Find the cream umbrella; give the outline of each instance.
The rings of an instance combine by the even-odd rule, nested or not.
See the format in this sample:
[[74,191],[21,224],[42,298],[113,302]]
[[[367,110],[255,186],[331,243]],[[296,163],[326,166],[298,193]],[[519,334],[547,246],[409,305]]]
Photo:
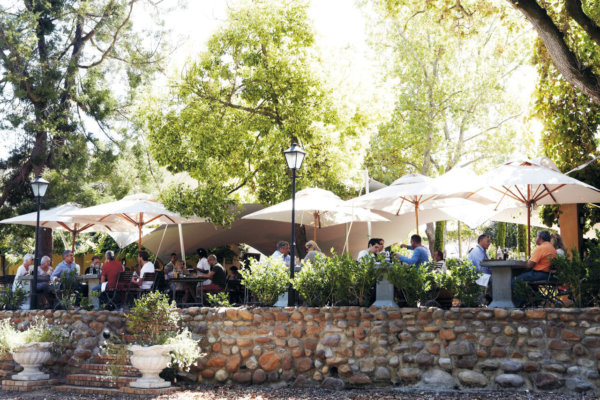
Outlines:
[[[452,194],[464,193],[465,197],[472,191],[473,183],[480,179],[470,170],[456,168],[435,179],[416,174],[407,175],[397,180],[391,185],[387,187],[349,201],[350,204],[370,209],[382,211],[396,215],[409,214],[414,214],[416,228],[418,233],[420,224],[425,210],[439,210],[438,216],[443,220],[453,219],[461,221],[471,227],[479,226],[493,214],[493,210],[487,207],[493,201],[477,195],[472,199],[467,199],[455,197],[445,198],[440,196]],[[431,213],[427,222],[433,222],[435,213]]]
[[163,224],[179,224],[193,222],[201,222],[205,220],[201,218],[186,218],[174,212],[169,211],[160,203],[155,200],[152,196],[142,193],[127,196],[120,200],[82,209],[71,211],[64,215],[71,217],[77,217],[94,224],[106,224],[110,226],[114,224],[118,226],[127,226],[129,230],[135,229],[138,233],[138,249],[141,250],[142,235],[142,231],[145,226]]
[[[318,228],[327,227],[352,222],[367,222],[388,221],[385,217],[362,208],[353,206],[342,200],[338,196],[331,192],[323,189],[315,188],[308,188],[300,191],[296,194],[295,213],[295,222],[301,225],[313,226],[313,240],[316,241]],[[255,219],[286,222],[291,222],[292,200],[288,200],[245,216],[242,219]]]
[[530,252],[530,237],[531,215],[532,209],[538,205],[553,204],[600,203],[600,190],[592,186],[561,173],[553,162],[546,157],[532,160],[518,160],[508,162],[483,175],[480,181],[474,183],[475,189],[465,197],[470,198],[477,196],[493,200],[495,204],[494,209],[499,210],[510,208],[525,208],[527,217],[528,244],[527,249],[528,257]]
[[[72,236],[72,250],[74,251],[76,237],[83,232],[105,232],[114,235],[128,228],[123,223],[119,224],[115,224],[97,223],[71,216],[66,216],[65,214],[82,209],[80,205],[73,203],[68,203],[50,209],[40,211],[40,227],[62,230],[68,231]],[[30,213],[10,218],[0,221],[3,224],[16,224],[32,226],[36,226],[37,211]],[[122,241],[115,239],[120,247],[124,247]]]

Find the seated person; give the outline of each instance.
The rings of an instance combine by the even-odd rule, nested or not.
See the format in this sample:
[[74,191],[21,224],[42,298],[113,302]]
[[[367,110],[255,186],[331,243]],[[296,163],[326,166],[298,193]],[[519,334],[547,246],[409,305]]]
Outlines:
[[442,251],[440,250],[435,250],[433,255],[434,263],[437,270],[438,268],[441,272],[445,272],[447,271],[447,267],[444,259],[444,255]]
[[177,254],[175,253],[171,253],[170,258],[170,260],[163,268],[164,273],[167,274],[172,273],[175,268],[176,263],[178,259]]
[[33,270],[34,255],[30,254],[25,254],[22,265],[18,267],[15,277],[13,282],[12,291],[15,291],[19,284],[21,276],[31,275]]
[[284,241],[279,241],[277,244],[277,248],[275,252],[271,255],[271,258],[276,259],[282,259],[286,265],[290,266],[290,245],[288,242]]
[[198,262],[196,266],[196,272],[200,274],[206,274],[210,272],[210,266],[207,259],[208,254],[206,250],[202,248],[200,248],[196,250],[197,253],[199,258]]
[[138,254],[138,261],[139,265],[142,265],[138,276],[132,276],[132,284],[133,284],[141,289],[147,290],[151,289],[153,285],[153,281],[144,281],[143,279],[146,274],[151,273],[155,273],[154,264],[149,261],[149,254],[145,251],[141,250]]
[[217,258],[213,253],[207,257],[210,267],[211,265],[211,271],[207,274],[198,274],[198,277],[202,277],[207,278],[212,282],[207,285],[203,285],[203,289],[206,291],[221,291],[225,288],[226,284],[226,272],[224,268],[217,262]]
[[475,248],[470,251],[467,257],[467,260],[471,261],[471,262],[478,272],[484,273],[490,275],[492,274],[491,268],[487,267],[481,266],[481,262],[489,259],[487,254],[487,250],[491,244],[491,240],[489,236],[485,234],[481,234],[477,240],[478,242]]
[[404,263],[411,265],[419,266],[425,263],[429,262],[429,251],[422,244],[422,240],[420,235],[411,235],[410,246],[405,244],[401,244],[401,248],[406,248],[413,251],[413,255],[409,258],[397,253],[395,255],[398,259]]
[[553,233],[551,236],[551,242],[555,249],[556,249],[557,255],[564,256],[566,256],[566,249],[563,241],[561,237],[558,233]]
[[359,261],[365,257],[370,256],[368,257],[372,257],[378,254],[381,250],[380,243],[380,239],[376,238],[371,238],[368,242],[368,248],[360,251],[358,254],[357,259]]
[[85,275],[90,274],[97,275],[101,273],[101,270],[102,266],[100,263],[100,257],[96,255],[94,255],[91,261],[91,265],[86,269],[84,273]]
[[107,282],[106,290],[115,290],[117,285],[119,274],[123,271],[122,264],[118,261],[115,260],[114,252],[110,250],[105,252],[105,262],[102,269],[101,278],[100,276],[101,283]]
[[311,264],[314,264],[317,253],[318,254],[324,255],[323,254],[321,250],[315,241],[311,240],[310,240],[305,244],[305,248],[307,252],[307,253],[303,260],[303,264],[304,263],[310,260]]
[[243,278],[238,269],[236,266],[232,266],[229,271],[230,273],[231,279],[239,281],[243,280],[241,279]]
[[48,256],[43,256],[40,262],[38,270],[38,277],[45,277],[46,279],[37,282],[37,292],[41,294],[40,299],[41,297],[43,308],[49,308],[50,304],[50,290],[49,279],[53,271],[51,264],[51,258]]
[[536,248],[531,255],[527,265],[528,271],[521,274],[515,278],[515,280],[524,281],[534,281],[547,280],[550,273],[551,260],[557,256],[556,250],[551,243],[551,237],[549,231],[542,230],[537,233],[536,238]]
[[80,270],[79,265],[74,262],[74,255],[72,250],[65,250],[62,255],[63,261],[58,264],[55,269],[51,275],[51,280],[54,282],[59,281],[63,278],[65,274],[71,272],[75,272],[78,276]]
[[[184,291],[184,296],[182,300],[183,303],[188,303],[189,297],[195,298],[192,287],[189,283],[180,282],[170,283],[170,292],[174,295],[178,292]],[[191,273],[184,266],[183,260],[177,260],[175,263],[175,267],[174,271],[168,274],[169,278],[172,278],[183,275],[188,275]]]

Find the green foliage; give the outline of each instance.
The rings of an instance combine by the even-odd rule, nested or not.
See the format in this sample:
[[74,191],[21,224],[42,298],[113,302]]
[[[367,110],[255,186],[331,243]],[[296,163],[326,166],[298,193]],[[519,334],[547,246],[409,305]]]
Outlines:
[[525,225],[518,225],[517,247],[518,252],[521,253],[526,253],[527,251],[527,226]]
[[130,331],[135,335],[137,344],[146,345],[164,344],[178,329],[178,325],[180,318],[175,302],[169,303],[168,295],[158,292],[150,292],[135,300],[134,306],[125,316],[127,320],[127,325]]
[[295,274],[293,285],[309,306],[322,306],[329,305],[333,306],[350,305],[366,306],[370,305],[372,291],[375,286],[384,276],[387,268],[382,262],[382,258],[365,257],[359,263],[348,254],[339,255],[334,252],[331,257],[317,256],[314,264],[306,263],[300,272]]
[[53,343],[51,350],[55,355],[59,355],[64,348],[68,345],[70,339],[68,335],[61,329],[55,326],[49,324],[47,320],[43,318],[36,317],[30,324],[28,328],[23,331],[19,331],[11,324],[10,319],[3,319],[0,323],[0,354],[10,353],[14,349],[24,344],[39,342],[46,342]]
[[425,303],[429,298],[428,292],[431,290],[431,281],[429,278],[429,273],[426,268],[417,268],[411,265],[401,263],[395,260],[389,267],[387,274],[387,280],[398,290],[402,293],[406,302],[407,306],[412,307]]
[[[86,205],[94,204],[100,196],[123,197],[142,168],[125,170],[118,156],[127,155],[129,146],[120,143],[126,132],[123,127],[140,86],[158,68],[164,42],[160,40],[160,24],[147,24],[154,32],[134,28],[133,20],[142,1],[113,1],[53,0],[49,1],[17,1],[0,5],[0,28],[2,32],[0,65],[3,75],[0,100],[4,106],[0,110],[0,130],[7,133],[9,155],[0,161],[1,206],[9,213],[35,210],[28,180],[42,171],[50,184],[46,200],[48,206],[74,201]],[[151,7],[144,7],[145,18],[157,16]],[[118,94],[111,91],[111,83],[118,82]],[[91,132],[99,132],[105,140]]]
[[[538,78],[535,96],[535,114],[543,124],[543,144],[544,154],[553,160],[561,171],[566,172],[588,161],[591,157],[600,155],[598,148],[599,143],[596,133],[600,127],[600,105],[576,88],[558,71],[543,44],[538,40],[535,50],[535,61],[538,73]],[[564,10],[554,17],[560,18],[563,32],[567,35],[570,46],[585,65],[596,66],[600,64],[600,46],[594,45],[576,23],[565,18]],[[596,162],[582,170],[574,172],[571,176],[596,187],[600,186],[600,164]],[[600,221],[600,209],[586,205],[581,210],[589,228]],[[543,214],[545,223],[549,226],[557,222],[560,214],[560,206],[544,206]],[[552,10],[556,7],[548,5]]]
[[[528,44],[528,37],[520,34],[517,26],[507,22],[514,18],[499,7],[480,1],[469,1],[472,12],[445,1],[401,1],[373,0],[367,2],[370,17],[371,41],[386,72],[395,101],[394,109],[390,118],[379,125],[377,134],[372,136],[366,162],[370,175],[388,184],[405,173],[417,172],[428,175],[442,174],[457,165],[475,163],[479,166],[497,163],[514,151],[524,149],[528,139],[512,140],[524,121],[516,122],[520,111],[519,100],[505,84],[523,61],[521,52]],[[470,76],[478,76],[475,81]]]
[[438,250],[442,252],[444,252],[444,238],[446,226],[446,221],[439,221],[435,223],[435,231],[434,250]]
[[322,256],[318,253],[315,264],[308,262],[304,264],[300,272],[295,273],[293,285],[307,305],[313,307],[321,307],[332,304],[332,298],[335,283],[330,279],[325,269],[326,260],[319,260]]
[[346,190],[347,174],[358,148],[352,140],[361,127],[360,116],[353,113],[344,119],[337,111],[331,94],[317,68],[319,60],[313,48],[314,36],[308,15],[308,3],[304,1],[258,1],[241,3],[240,7],[230,8],[227,19],[209,40],[207,49],[185,72],[183,77],[172,85],[172,91],[162,99],[152,99],[141,111],[138,123],[148,135],[150,149],[157,162],[173,173],[185,171],[199,183],[196,189],[181,184],[164,190],[161,197],[167,207],[186,215],[201,215],[216,223],[225,224],[231,222],[237,206],[244,200],[272,203],[288,198],[291,191],[289,172],[281,153],[295,140],[309,152],[302,169],[311,172],[298,181],[300,188],[310,185],[332,190],[344,196]]
[[5,310],[18,310],[28,297],[26,292],[19,283],[16,287],[15,291],[13,291],[11,286],[6,287],[0,291],[0,309]]
[[289,270],[285,263],[281,259],[267,258],[264,262],[259,262],[253,259],[250,260],[250,268],[243,268],[239,271],[242,276],[242,285],[252,292],[263,305],[270,306],[276,302],[279,296],[288,290],[289,283]]
[[446,262],[448,269],[454,280],[455,288],[455,296],[463,306],[470,307],[475,307],[479,304],[480,288],[476,283],[477,279],[479,278],[479,274],[471,263],[470,261],[464,261],[453,259],[448,259]]
[[[580,307],[588,306],[593,304],[594,298],[592,294],[593,289],[586,281],[587,270],[585,262],[577,251],[573,248],[570,258],[558,256],[552,260],[551,268],[557,271],[557,280],[563,285],[569,288],[570,294],[575,306]],[[596,292],[600,290],[600,286],[596,286]],[[586,289],[592,289],[592,290],[584,290]]]
[[217,292],[219,293],[210,294],[212,293],[207,293],[207,299],[210,306],[215,307],[232,307],[232,305],[229,301],[229,294],[226,292]]
[[77,290],[80,284],[76,270],[72,270],[63,273],[60,277],[60,281],[53,282],[57,300],[57,304],[65,310],[72,310],[77,301]]
[[507,222],[499,222],[497,223],[497,227],[496,236],[494,242],[497,248],[505,248],[506,246]]

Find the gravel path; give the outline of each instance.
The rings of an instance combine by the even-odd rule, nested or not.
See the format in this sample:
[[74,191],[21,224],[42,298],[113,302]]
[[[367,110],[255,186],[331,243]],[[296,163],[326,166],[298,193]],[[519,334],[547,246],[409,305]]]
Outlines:
[[[307,400],[312,399],[335,400],[349,399],[356,400],[379,400],[396,399],[419,400],[478,400],[489,399],[498,400],[502,399],[511,400],[565,400],[592,399],[598,397],[544,393],[519,393],[507,391],[451,392],[439,392],[391,388],[371,390],[353,390],[331,391],[320,389],[281,388],[277,389],[266,387],[216,386],[214,387],[203,387],[198,389],[179,392],[173,395],[156,397],[157,400],[227,400],[231,399],[256,400]],[[97,395],[87,395],[60,393],[49,391],[40,391],[27,393],[7,392],[0,390],[0,399],[23,400],[64,400],[87,399],[103,399],[108,397]],[[114,399],[127,399],[124,397],[115,395]]]

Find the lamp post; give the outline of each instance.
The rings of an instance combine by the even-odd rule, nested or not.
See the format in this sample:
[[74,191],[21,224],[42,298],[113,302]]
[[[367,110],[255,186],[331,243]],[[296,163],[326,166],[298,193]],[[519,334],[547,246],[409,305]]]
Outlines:
[[[293,143],[291,147],[283,152],[288,166],[292,172],[292,199],[291,232],[290,255],[290,280],[293,280],[294,276],[295,262],[295,201],[296,179],[296,171],[301,168],[306,153],[298,144]],[[288,291],[288,306],[292,307],[295,306],[295,293],[294,293],[292,284],[290,281]]]
[[30,309],[37,309],[37,281],[39,262],[40,261],[39,254],[39,239],[40,217],[41,200],[45,195],[49,184],[50,183],[39,176],[31,183],[32,190],[37,203],[37,213],[35,237],[35,246],[34,265],[30,303]]

